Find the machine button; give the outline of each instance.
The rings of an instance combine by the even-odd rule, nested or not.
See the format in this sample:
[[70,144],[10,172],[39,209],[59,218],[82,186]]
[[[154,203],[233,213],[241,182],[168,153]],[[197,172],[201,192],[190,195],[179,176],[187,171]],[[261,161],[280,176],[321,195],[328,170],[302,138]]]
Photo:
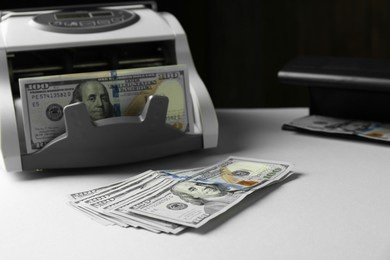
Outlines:
[[59,21],[53,21],[49,23],[51,26],[62,27],[63,26],[63,22]]
[[68,22],[64,22],[64,26],[67,27],[78,27],[81,25],[76,21],[70,21]]
[[112,23],[119,23],[123,21],[123,18],[121,17],[116,17],[111,19]]
[[106,19],[101,19],[103,20],[97,20],[97,24],[100,25],[107,25],[111,24],[111,21]]
[[95,21],[80,21],[80,26],[83,27],[92,27],[96,25]]

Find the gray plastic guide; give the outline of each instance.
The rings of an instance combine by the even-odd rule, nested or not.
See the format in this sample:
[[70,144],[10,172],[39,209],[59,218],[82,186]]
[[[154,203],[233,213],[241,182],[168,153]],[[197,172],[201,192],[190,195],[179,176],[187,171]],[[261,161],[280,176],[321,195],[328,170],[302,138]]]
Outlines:
[[150,159],[203,148],[203,142],[202,135],[187,134],[165,123],[169,99],[161,96],[150,96],[141,115],[133,117],[117,117],[99,120],[95,122],[91,121],[87,109],[83,103],[70,104],[64,108],[64,116],[66,132],[53,140],[40,150],[31,154],[22,155],[22,164],[24,170],[58,168],[102,166],[128,163]]

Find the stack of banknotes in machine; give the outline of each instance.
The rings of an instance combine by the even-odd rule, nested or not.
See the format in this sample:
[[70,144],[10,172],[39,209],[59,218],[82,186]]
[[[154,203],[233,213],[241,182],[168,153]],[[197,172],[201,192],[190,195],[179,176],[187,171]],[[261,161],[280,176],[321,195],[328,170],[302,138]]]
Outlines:
[[123,227],[140,227],[155,232],[163,232],[176,234],[188,227],[197,228],[231,208],[252,193],[277,182],[283,181],[292,174],[292,165],[288,163],[236,157],[230,157],[225,160],[209,167],[183,170],[150,170],[124,180],[109,185],[75,193],[69,195],[70,200],[69,204],[93,219],[105,225],[117,225]]
[[64,109],[67,105],[78,103],[84,103],[92,121],[103,120],[111,117],[138,116],[142,113],[149,96],[155,95],[166,96],[169,100],[165,122],[183,132],[193,133],[193,121],[192,104],[190,96],[188,73],[186,65],[172,65],[170,66],[160,66],[145,68],[127,69],[57,75],[23,78],[19,78],[19,83],[22,106],[22,114],[26,143],[26,153],[32,153],[38,151],[54,139],[65,132]]

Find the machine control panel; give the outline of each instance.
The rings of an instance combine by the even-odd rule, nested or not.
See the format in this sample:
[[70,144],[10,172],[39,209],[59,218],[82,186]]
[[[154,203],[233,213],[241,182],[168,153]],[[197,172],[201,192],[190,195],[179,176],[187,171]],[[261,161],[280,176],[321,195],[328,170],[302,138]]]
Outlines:
[[139,16],[132,11],[121,10],[97,9],[95,10],[69,11],[42,14],[34,17],[33,20],[41,29],[61,33],[91,33],[109,31],[122,28],[134,24],[139,20]]

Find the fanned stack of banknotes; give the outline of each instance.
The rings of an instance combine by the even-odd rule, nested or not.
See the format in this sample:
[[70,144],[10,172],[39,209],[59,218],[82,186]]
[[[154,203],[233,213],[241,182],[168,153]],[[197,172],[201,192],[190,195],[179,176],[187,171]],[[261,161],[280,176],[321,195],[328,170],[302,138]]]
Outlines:
[[175,170],[150,170],[124,180],[105,186],[70,194],[70,205],[100,223],[107,225],[117,225],[123,227],[132,227],[143,228],[157,233],[162,232],[176,234],[189,227],[198,228],[237,204],[250,194],[275,183],[283,181],[289,176],[293,174],[292,167],[290,163],[235,157],[230,157],[225,160],[209,167],[193,169]]

